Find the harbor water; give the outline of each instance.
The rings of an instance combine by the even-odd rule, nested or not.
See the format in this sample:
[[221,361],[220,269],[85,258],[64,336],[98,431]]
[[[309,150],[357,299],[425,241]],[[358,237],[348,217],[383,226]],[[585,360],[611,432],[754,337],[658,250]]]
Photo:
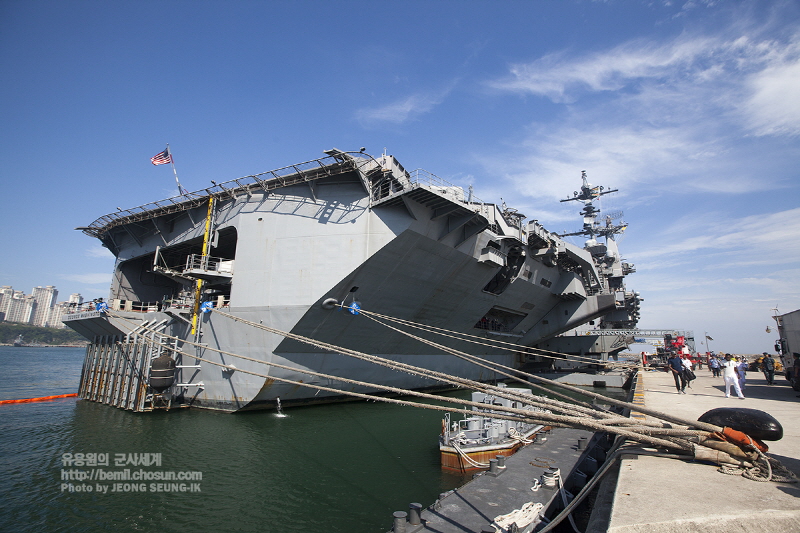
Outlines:
[[[407,510],[409,502],[432,503],[440,493],[461,485],[467,479],[441,471],[437,443],[443,413],[375,402],[354,402],[286,409],[283,417],[272,411],[231,414],[189,409],[137,414],[72,397],[47,402],[0,405],[0,531],[96,531],[112,528],[118,531],[218,531],[379,533],[390,529],[394,510]],[[0,347],[0,400],[76,393],[85,350],[78,348],[28,348]],[[468,391],[454,392],[468,398]]]

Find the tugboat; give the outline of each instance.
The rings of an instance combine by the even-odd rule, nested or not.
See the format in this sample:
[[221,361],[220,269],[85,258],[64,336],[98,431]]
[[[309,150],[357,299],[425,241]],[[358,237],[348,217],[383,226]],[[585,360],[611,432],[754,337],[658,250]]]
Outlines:
[[[492,417],[493,410],[489,406],[497,405],[512,408],[546,412],[525,402],[502,398],[481,392],[473,392],[471,398],[473,402],[486,404],[487,408],[472,407],[476,415],[466,417],[462,420],[451,423],[450,414],[446,413],[443,423],[443,430],[439,440],[439,445],[442,468],[448,471],[462,473],[484,469],[490,466],[489,461],[500,455],[507,457],[512,455],[522,447],[538,440],[544,441],[544,434],[550,427],[511,421]],[[521,388],[506,388],[511,392],[533,397],[532,390]],[[504,383],[498,386],[505,388]]]
[[23,337],[24,336],[20,334],[14,342],[13,345],[15,347],[23,347],[27,346],[24,342]]

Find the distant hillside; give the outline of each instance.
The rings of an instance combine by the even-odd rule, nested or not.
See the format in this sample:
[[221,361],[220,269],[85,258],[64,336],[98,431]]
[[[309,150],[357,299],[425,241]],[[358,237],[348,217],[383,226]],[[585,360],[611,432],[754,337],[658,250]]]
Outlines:
[[16,340],[19,335],[23,335],[23,340],[27,344],[62,345],[82,345],[87,342],[84,337],[70,329],[61,329],[41,327],[12,323],[3,322],[0,325],[0,343],[7,344],[11,344]]

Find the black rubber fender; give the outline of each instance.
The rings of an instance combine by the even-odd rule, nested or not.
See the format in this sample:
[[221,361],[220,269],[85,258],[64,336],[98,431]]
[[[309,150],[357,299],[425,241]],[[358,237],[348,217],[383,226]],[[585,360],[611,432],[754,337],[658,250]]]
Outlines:
[[728,427],[744,433],[755,439],[766,441],[777,441],[783,437],[783,429],[778,420],[760,409],[724,407],[710,410],[699,417],[698,421],[724,427]]
[[175,376],[176,361],[167,355],[162,355],[152,361],[149,383],[150,387],[158,393],[162,392],[168,388],[174,383]]

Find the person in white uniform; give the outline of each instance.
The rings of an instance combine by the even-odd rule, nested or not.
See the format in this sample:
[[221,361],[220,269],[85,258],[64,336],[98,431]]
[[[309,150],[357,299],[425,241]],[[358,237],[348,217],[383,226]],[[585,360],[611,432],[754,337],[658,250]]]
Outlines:
[[736,358],[739,362],[738,366],[739,374],[739,384],[741,389],[744,390],[745,388],[746,377],[746,373],[750,365],[746,362],[744,356]]
[[722,364],[723,376],[725,383],[725,396],[726,398],[730,397],[730,389],[732,385],[735,391],[740,399],[744,399],[739,383],[739,370],[737,361],[733,360],[731,355],[729,354],[725,356],[725,360]]

